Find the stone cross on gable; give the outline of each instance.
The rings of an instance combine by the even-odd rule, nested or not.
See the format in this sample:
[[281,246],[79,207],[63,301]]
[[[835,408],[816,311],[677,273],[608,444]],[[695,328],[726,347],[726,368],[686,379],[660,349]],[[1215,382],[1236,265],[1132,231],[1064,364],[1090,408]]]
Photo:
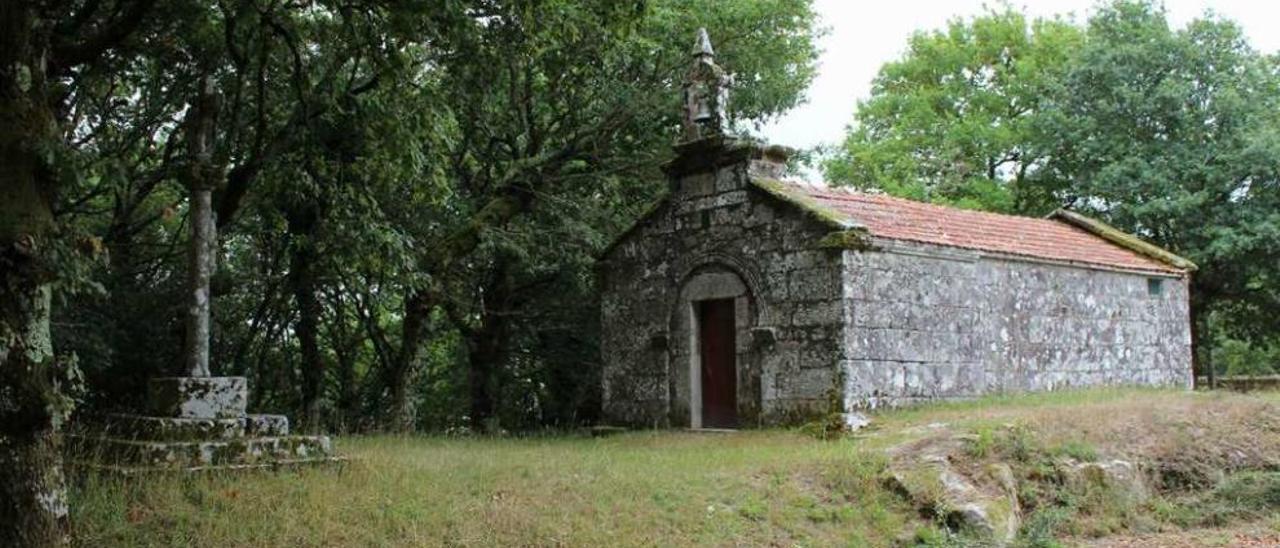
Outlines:
[[700,27],[692,53],[694,61],[683,83],[684,101],[683,140],[687,142],[724,134],[727,128],[727,116],[726,112],[729,88],[733,83],[733,78],[714,62],[714,53],[706,29]]

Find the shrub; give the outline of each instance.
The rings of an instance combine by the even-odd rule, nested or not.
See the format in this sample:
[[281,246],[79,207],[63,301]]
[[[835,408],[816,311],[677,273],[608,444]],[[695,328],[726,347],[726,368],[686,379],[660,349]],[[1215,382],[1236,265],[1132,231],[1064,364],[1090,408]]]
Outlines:
[[1070,440],[1056,447],[1052,453],[1055,455],[1065,456],[1083,462],[1090,462],[1098,460],[1098,452],[1092,445],[1086,442],[1075,440]]

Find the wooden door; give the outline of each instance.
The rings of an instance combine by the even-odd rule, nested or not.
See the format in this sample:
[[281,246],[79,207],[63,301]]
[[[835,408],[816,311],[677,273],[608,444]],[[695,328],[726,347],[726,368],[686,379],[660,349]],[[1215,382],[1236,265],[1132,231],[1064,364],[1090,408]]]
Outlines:
[[737,388],[735,326],[735,299],[698,301],[699,333],[701,368],[702,426],[708,428],[737,428],[737,407],[736,396]]

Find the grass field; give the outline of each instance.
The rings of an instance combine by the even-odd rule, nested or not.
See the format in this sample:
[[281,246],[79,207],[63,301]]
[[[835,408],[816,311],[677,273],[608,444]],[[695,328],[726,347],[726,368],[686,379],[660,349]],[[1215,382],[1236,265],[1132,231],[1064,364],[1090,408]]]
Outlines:
[[[947,541],[911,504],[885,487],[883,449],[917,434],[921,425],[940,423],[980,433],[1012,422],[1031,425],[1046,444],[1073,444],[1109,454],[1149,451],[1153,459],[1182,445],[1194,456],[1197,444],[1231,445],[1228,452],[1271,451],[1280,434],[1243,419],[1280,405],[1280,397],[1111,390],[986,399],[879,414],[871,431],[826,441],[789,430],[748,431],[726,434],[639,431],[602,438],[561,435],[517,438],[347,437],[337,439],[338,450],[352,459],[344,468],[213,476],[124,479],[84,478],[72,493],[75,543],[90,546],[117,545],[287,546],[306,545],[809,545],[879,546]],[[1167,533],[1172,528],[1206,524],[1158,504],[1143,509],[1154,515],[1137,530],[1116,533]],[[1205,434],[1189,417],[1206,417],[1224,423],[1220,433]],[[1269,530],[1280,504],[1249,520],[1250,526]],[[1240,468],[1266,470],[1268,460]],[[1219,466],[1210,454],[1203,465]]]

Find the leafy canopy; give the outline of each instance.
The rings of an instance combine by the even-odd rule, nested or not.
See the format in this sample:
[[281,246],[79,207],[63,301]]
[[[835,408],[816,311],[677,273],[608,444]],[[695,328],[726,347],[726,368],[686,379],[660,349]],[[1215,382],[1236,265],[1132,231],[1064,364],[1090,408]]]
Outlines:
[[881,189],[895,195],[965,207],[1012,212],[1034,212],[1047,207],[1052,189],[1038,188],[1035,179],[1046,158],[1032,137],[1045,93],[1061,74],[1068,56],[1082,40],[1081,30],[1060,19],[1030,21],[1026,16],[1008,7],[969,19],[953,19],[945,29],[913,34],[904,58],[885,64],[874,82],[871,97],[859,103],[855,120],[842,147],[824,166],[831,183],[865,189]]

